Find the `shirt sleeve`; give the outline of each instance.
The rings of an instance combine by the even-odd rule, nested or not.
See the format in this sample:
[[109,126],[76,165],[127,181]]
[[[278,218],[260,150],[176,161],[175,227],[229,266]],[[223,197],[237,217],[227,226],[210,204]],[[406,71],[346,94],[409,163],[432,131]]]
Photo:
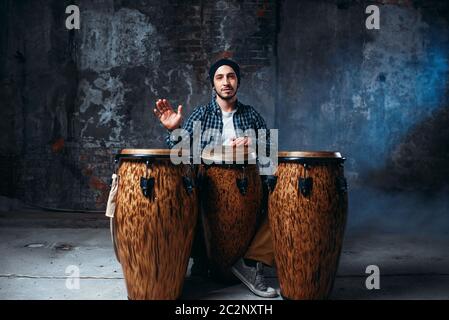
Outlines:
[[204,106],[200,106],[196,108],[195,109],[189,117],[183,124],[181,128],[184,129],[183,135],[177,139],[178,140],[172,138],[175,138],[171,136],[172,131],[167,130],[166,138],[165,139],[167,146],[171,149],[182,139],[190,139],[190,145],[192,146],[193,133],[194,123],[196,121],[202,121],[204,116],[204,110],[205,110]]
[[[257,139],[263,142],[266,142],[266,155],[269,156],[270,154],[270,148],[271,144],[270,137],[270,132],[263,117],[253,108],[252,107],[252,112],[255,128],[256,131]],[[260,128],[264,130],[264,132],[259,132]]]

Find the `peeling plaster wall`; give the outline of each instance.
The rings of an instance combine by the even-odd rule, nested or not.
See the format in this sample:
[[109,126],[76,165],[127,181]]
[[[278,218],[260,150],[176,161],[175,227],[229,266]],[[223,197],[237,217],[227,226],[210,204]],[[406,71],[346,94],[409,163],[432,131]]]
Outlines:
[[[352,206],[361,203],[379,210],[413,197],[424,203],[438,203],[430,208],[435,212],[444,212],[447,202],[432,200],[435,195],[445,195],[448,183],[448,62],[449,50],[448,5],[443,1],[372,1],[381,7],[381,30],[365,30],[365,2],[344,0],[301,1],[287,0],[174,1],[142,0],[74,0],[81,10],[81,30],[69,31],[65,29],[65,7],[73,1],[53,0],[0,0],[0,103],[1,131],[9,133],[0,137],[1,194],[22,199],[42,206],[81,209],[101,209],[105,206],[114,156],[121,148],[165,148],[164,131],[151,112],[155,101],[159,97],[169,98],[174,105],[183,104],[187,117],[196,105],[208,103],[212,93],[207,74],[210,63],[220,57],[232,57],[241,63],[243,77],[238,98],[258,108],[270,127],[280,128],[280,146],[282,150],[339,150],[347,157],[346,170],[350,185]],[[357,190],[368,187],[374,190],[355,197]],[[380,208],[366,199],[384,203]],[[391,196],[402,191],[401,197]]]
[[29,203],[43,206],[82,209],[100,209],[105,207],[113,165],[113,157],[121,148],[165,148],[164,131],[151,111],[157,98],[169,98],[175,106],[182,103],[187,117],[196,105],[208,103],[213,93],[207,75],[209,64],[219,57],[230,56],[241,62],[243,80],[240,99],[257,107],[268,121],[274,124],[274,87],[269,83],[274,80],[275,4],[264,1],[230,1],[84,0],[74,1],[81,9],[81,30],[71,31],[65,29],[65,7],[73,2],[60,0],[22,1],[1,0],[6,19],[2,20],[1,97],[5,97],[1,113],[13,121],[3,124],[5,131],[13,133],[5,141],[1,159],[2,173],[15,171],[1,186],[2,194],[18,197]]
[[72,59],[73,33],[66,30],[64,26],[64,17],[59,14],[65,11],[65,1],[2,1],[2,45],[0,85],[0,95],[7,98],[1,100],[0,116],[5,124],[10,126],[4,139],[1,151],[1,162],[2,172],[13,173],[12,184],[2,184],[2,189],[10,192],[9,196],[19,197],[31,203],[44,205],[48,194],[50,203],[54,204],[56,199],[62,203],[72,204],[74,199],[78,197],[80,188],[76,176],[76,159],[71,158],[64,146],[71,143],[72,120],[70,116],[75,107],[77,80],[76,67]]
[[[285,0],[282,5],[278,51],[279,55],[279,98],[276,111],[276,122],[280,129],[280,149],[297,150],[339,150],[347,157],[346,168],[351,194],[352,221],[372,219],[373,225],[381,225],[380,221],[420,221],[420,227],[431,223],[442,228],[449,225],[447,194],[449,173],[449,132],[446,128],[449,111],[449,7],[447,3],[435,1],[376,1],[380,8],[380,30],[367,30],[364,26],[366,17],[364,1],[322,1],[318,2]],[[392,212],[400,212],[396,218]],[[421,219],[414,219],[421,213]]]
[[353,182],[366,183],[363,174],[386,163],[394,154],[395,150],[412,127],[441,108],[447,107],[447,82],[449,71],[448,53],[449,45],[449,32],[447,20],[437,16],[430,21],[424,21],[422,10],[409,6],[381,5],[381,30],[367,30],[359,26],[365,21],[364,6],[360,4],[351,5],[342,9],[332,2],[313,3],[309,2],[285,1],[281,13],[281,30],[279,38],[279,103],[277,117],[278,122],[286,125],[289,130],[281,131],[281,148],[292,149],[307,149],[340,150],[349,158],[348,170]]

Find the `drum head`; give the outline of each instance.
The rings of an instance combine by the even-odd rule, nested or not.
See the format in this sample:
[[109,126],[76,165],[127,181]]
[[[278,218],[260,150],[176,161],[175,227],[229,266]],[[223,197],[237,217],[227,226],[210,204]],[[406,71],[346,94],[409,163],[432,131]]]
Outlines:
[[251,148],[245,147],[244,148],[240,147],[239,148],[227,146],[222,146],[222,148],[216,148],[209,152],[203,151],[201,159],[207,163],[213,162],[217,164],[220,163],[235,163],[237,164],[242,162],[246,163],[253,160],[254,164],[257,158],[255,150]]
[[136,159],[145,158],[143,159],[152,158],[170,158],[170,155],[171,149],[124,149],[120,151],[120,153],[116,155],[116,159],[121,159],[125,158],[130,159]]

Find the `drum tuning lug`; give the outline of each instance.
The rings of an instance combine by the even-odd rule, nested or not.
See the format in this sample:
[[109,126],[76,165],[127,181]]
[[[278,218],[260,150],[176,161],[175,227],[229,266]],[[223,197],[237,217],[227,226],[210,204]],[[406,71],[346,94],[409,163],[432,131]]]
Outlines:
[[310,177],[306,177],[308,178],[299,178],[298,181],[298,186],[300,191],[302,195],[306,197],[310,195],[313,185],[313,179]]
[[237,178],[236,183],[237,181],[237,186],[239,190],[242,195],[246,195],[248,184],[248,180],[247,178],[243,178],[241,179]]
[[149,178],[141,177],[140,181],[140,185],[142,190],[142,192],[145,197],[153,199],[154,184],[155,180],[153,177]]
[[189,195],[190,194],[192,193],[195,186],[195,184],[193,180],[189,177],[183,176],[183,183],[185,188]]
[[117,174],[115,173],[117,173],[117,169],[119,160],[116,158],[114,160],[113,169],[113,173]]
[[270,193],[273,192],[276,186],[277,182],[277,176],[271,175],[267,176],[266,175],[265,182],[266,184]]
[[205,183],[205,176],[201,173],[199,173],[196,178],[198,188],[201,189],[202,189]]

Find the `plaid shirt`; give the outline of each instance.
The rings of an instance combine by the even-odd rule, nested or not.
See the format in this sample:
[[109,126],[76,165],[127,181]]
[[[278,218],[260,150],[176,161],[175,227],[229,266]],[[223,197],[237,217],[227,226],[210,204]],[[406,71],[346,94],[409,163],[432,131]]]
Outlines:
[[[201,121],[201,142],[199,146],[201,148],[200,153],[208,144],[222,144],[222,133],[223,129],[222,112],[214,97],[209,104],[201,106],[195,108],[193,112],[187,120],[182,126],[182,129],[184,129],[189,133],[191,141],[191,147],[193,147],[192,141],[194,132],[194,121]],[[237,100],[236,105],[236,111],[233,117],[233,122],[237,137],[245,137],[245,130],[252,129],[255,131],[255,138],[266,142],[267,155],[269,154],[270,138],[268,129],[264,120],[260,114],[251,106],[243,104]],[[177,140],[172,137],[170,131],[166,138],[166,142],[171,149],[181,138]],[[258,129],[265,129],[267,133],[259,135]],[[257,144],[257,141],[253,140],[253,144]],[[208,135],[207,130],[212,130]],[[188,137],[183,137],[184,139]]]

